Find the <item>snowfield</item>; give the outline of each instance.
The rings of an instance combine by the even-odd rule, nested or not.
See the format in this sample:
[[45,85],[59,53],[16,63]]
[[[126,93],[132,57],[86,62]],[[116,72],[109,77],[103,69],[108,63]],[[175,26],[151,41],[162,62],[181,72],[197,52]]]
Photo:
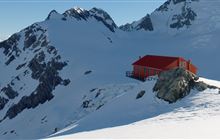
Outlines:
[[127,125],[118,127],[108,128],[103,129],[99,130],[82,132],[83,133],[77,133],[75,134],[50,138],[53,139],[78,139],[82,138],[86,139],[93,138],[99,139],[98,138],[104,139],[108,138],[117,139],[123,138],[124,139],[135,139],[142,138],[140,139],[153,138],[161,138],[159,139],[168,138],[176,138],[183,139],[187,138],[194,139],[211,139],[209,138],[217,139],[220,137],[219,130],[220,121],[220,117],[218,116],[213,116],[213,117],[204,119],[190,120],[184,121],[186,120],[178,121],[173,120],[171,121],[159,121],[155,122],[150,120],[145,120]]
[[[55,138],[62,139],[67,138],[219,138],[220,136],[219,132],[220,116],[219,102],[220,98],[218,89],[208,89],[202,92],[198,92],[194,91],[189,95],[173,104],[169,104],[156,98],[154,93],[152,93],[152,85],[154,85],[154,81],[149,81],[138,85],[129,92],[111,101],[111,103],[107,104],[100,109],[62,130],[52,135],[52,139]],[[145,90],[146,94],[142,98],[136,99],[135,98],[139,90]],[[202,78],[199,80],[209,83],[207,79]],[[220,88],[220,82],[215,82]]]

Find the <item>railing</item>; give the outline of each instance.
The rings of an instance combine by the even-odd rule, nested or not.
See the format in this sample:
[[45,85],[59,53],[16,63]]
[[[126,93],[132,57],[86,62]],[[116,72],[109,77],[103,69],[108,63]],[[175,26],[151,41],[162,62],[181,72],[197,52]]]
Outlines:
[[132,71],[126,71],[126,77],[133,77],[134,76],[134,72]]
[[138,77],[134,76],[134,71],[126,71],[126,77],[128,77],[139,80],[144,82],[145,81],[151,81],[159,79],[158,78],[157,76],[153,76],[142,78],[143,77]]

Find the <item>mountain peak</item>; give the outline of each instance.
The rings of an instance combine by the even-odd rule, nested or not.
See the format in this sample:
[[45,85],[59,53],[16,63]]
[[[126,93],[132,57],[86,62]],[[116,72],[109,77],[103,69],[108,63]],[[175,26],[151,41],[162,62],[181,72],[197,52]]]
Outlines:
[[57,15],[61,15],[55,10],[52,10],[48,15],[46,19],[47,20],[57,17]]
[[126,31],[139,30],[144,29],[146,31],[152,31],[154,30],[153,25],[151,21],[151,18],[149,14],[147,14],[147,15],[138,21],[136,21],[130,24],[128,23],[119,27],[120,29]]
[[68,10],[63,13],[64,17],[73,17],[77,19],[77,20],[81,20],[82,19],[87,20],[88,16],[89,18],[89,12],[87,10],[77,7],[73,7],[75,8],[72,8]]
[[105,11],[101,9],[95,7],[89,10],[90,15],[94,17],[96,20],[100,21],[113,32],[114,32],[114,29],[118,27],[117,26],[109,14]]
[[193,4],[194,3],[200,1],[198,0],[169,0],[167,1],[153,12],[152,14],[157,15],[161,15],[161,20],[163,15],[163,20],[165,15],[166,16],[168,21],[164,21],[169,24],[168,25],[169,28],[178,29],[185,27],[187,28],[190,27],[190,26],[196,18],[197,17],[197,13],[195,12],[195,8]]
[[84,13],[86,10],[77,6],[76,5],[73,9],[79,13]]

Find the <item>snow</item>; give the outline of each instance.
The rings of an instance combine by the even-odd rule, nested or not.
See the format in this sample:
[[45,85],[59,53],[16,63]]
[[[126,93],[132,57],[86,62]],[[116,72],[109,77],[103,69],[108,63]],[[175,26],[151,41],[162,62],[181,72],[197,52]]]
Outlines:
[[[219,101],[220,97],[217,89],[208,89],[202,92],[193,91],[190,95],[174,104],[170,104],[155,98],[155,94],[152,91],[152,86],[154,85],[154,81],[150,82],[149,81],[142,84],[138,84],[128,92],[121,96],[116,98],[95,112],[72,124],[66,128],[52,135],[52,139],[56,138],[60,139],[81,138],[129,138],[219,138],[220,136],[218,132],[219,128],[220,118]],[[139,90],[145,90],[146,94],[140,99],[135,99],[135,98]]]
[[108,138],[113,139],[122,139],[120,138],[127,139],[140,139],[138,138],[144,139],[157,138],[161,139],[168,138],[174,138],[183,139],[187,138],[194,139],[208,139],[213,138],[218,139],[220,136],[219,131],[219,127],[220,121],[219,117],[212,117],[208,119],[203,119],[184,121],[163,121],[155,123],[156,122],[152,122],[145,120],[131,124],[123,126],[111,128],[107,128],[99,130],[77,133],[76,134],[52,138],[53,139],[77,139],[81,138],[86,139],[96,138],[101,139],[99,138],[104,139]]
[[219,81],[215,80],[212,80],[200,77],[198,81],[202,81],[206,83],[210,83],[209,84],[220,88],[220,84]]
[[82,13],[86,10],[82,8],[76,6],[75,8],[74,6],[74,11],[75,9],[78,13]]

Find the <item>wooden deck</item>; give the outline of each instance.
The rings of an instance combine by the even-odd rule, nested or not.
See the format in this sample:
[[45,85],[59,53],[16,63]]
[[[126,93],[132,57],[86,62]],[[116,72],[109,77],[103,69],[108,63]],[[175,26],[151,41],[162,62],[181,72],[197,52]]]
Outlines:
[[158,80],[157,79],[155,76],[152,76],[144,78],[134,76],[134,72],[132,71],[126,71],[126,77],[129,77],[143,82],[146,81]]

